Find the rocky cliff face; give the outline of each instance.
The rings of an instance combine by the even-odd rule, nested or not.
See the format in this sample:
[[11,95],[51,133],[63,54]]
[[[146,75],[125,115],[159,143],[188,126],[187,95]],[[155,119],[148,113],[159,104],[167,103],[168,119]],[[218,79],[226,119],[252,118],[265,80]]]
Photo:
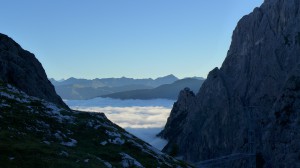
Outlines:
[[113,168],[118,167],[129,168],[133,167],[138,168],[151,167],[172,168],[170,167],[185,168],[189,168],[190,166],[167,155],[156,149],[108,120],[104,114],[84,112],[70,110],[56,94],[53,87],[48,80],[42,66],[34,56],[34,55],[22,49],[20,46],[7,36],[0,34],[0,143],[0,147],[1,155],[0,159],[1,167],[17,168],[21,168],[43,167],[47,168],[60,167]]
[[74,111],[59,107],[54,104],[38,98],[30,96],[9,84],[0,82],[0,131],[1,139],[0,144],[1,156],[0,158],[1,168],[24,168],[41,167],[46,168],[61,167],[76,168],[74,167],[91,168],[146,168],[150,167],[173,168],[190,168],[190,166],[163,153],[144,142],[108,120],[103,113],[94,113]]
[[159,135],[160,136],[166,139],[170,140],[177,136],[177,134],[181,132],[183,127],[186,123],[186,119],[189,111],[194,107],[195,103],[195,94],[188,88],[186,88],[180,92],[178,101],[174,103],[173,108],[169,117],[166,125],[164,129]]
[[47,78],[46,74],[42,66],[32,53],[22,49],[20,45],[7,36],[0,33],[0,79],[2,82],[9,83],[15,86],[28,94],[32,96],[38,97],[54,103],[65,108],[68,108],[62,100],[56,93],[53,86]]
[[[267,166],[289,165],[298,166],[300,153],[299,141],[300,135],[294,130],[299,130],[298,93],[297,87],[300,83],[297,75],[300,56],[300,0],[265,0],[262,6],[240,20],[232,36],[232,42],[226,58],[221,68],[217,68],[210,72],[207,79],[194,99],[191,104],[186,116],[183,120],[185,121],[177,136],[169,136],[173,128],[166,127],[162,136],[170,140],[164,151],[169,151],[171,146],[177,145],[179,149],[178,155],[183,156],[186,160],[194,162],[213,158],[234,153],[250,153],[249,149],[250,143],[249,132],[254,131],[254,151],[259,155],[262,165]],[[166,126],[175,125],[177,121],[170,118]],[[174,107],[171,113],[177,113],[182,107]],[[178,104],[182,104],[183,99],[179,97]],[[174,127],[175,131],[179,129]]]

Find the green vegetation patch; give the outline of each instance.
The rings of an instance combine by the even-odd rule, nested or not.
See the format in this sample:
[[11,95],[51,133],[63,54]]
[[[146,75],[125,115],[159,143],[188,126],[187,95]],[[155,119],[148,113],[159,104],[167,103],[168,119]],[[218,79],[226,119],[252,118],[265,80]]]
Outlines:
[[108,120],[104,114],[73,111],[58,108],[51,104],[35,98],[29,98],[22,93],[10,88],[8,88],[3,83],[0,87],[0,92],[7,95],[1,96],[0,113],[0,158],[1,168],[25,168],[44,167],[48,168],[83,167],[91,168],[105,167],[105,163],[117,168],[122,167],[120,162],[124,161],[120,153],[126,153],[140,163],[145,167],[178,167],[176,166],[188,167],[185,163],[177,161],[169,156],[162,154],[158,154],[154,151],[150,149],[150,145],[129,134],[123,129]]

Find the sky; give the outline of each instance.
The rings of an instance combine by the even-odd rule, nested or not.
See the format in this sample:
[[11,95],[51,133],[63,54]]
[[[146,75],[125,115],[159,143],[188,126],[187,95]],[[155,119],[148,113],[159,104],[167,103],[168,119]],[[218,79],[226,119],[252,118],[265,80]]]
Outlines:
[[209,71],[216,67],[220,67],[225,58],[230,45],[232,33],[239,19],[252,11],[256,7],[260,6],[263,0],[137,0],[91,0],[87,1],[75,0],[28,0],[24,1],[18,0],[2,0],[0,14],[0,32],[11,37],[25,49],[35,54],[44,67],[49,78],[59,79],[73,77],[90,79],[112,77],[155,78],[171,74],[181,78],[195,76],[206,77]]

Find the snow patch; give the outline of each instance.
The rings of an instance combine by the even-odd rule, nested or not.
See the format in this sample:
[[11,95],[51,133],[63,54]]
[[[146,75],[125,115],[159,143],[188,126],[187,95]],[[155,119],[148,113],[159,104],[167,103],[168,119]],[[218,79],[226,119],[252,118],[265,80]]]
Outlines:
[[104,146],[109,142],[106,141],[104,141],[100,143],[100,144]]
[[68,157],[69,155],[70,154],[65,151],[62,151],[58,154],[61,156]]
[[1,105],[0,103],[0,107],[12,107],[10,105],[3,103]]
[[108,162],[103,162],[106,167],[109,168],[113,168],[113,166]]
[[109,142],[113,144],[119,145],[123,145],[125,142],[125,140],[118,137],[114,139],[112,140],[113,139],[109,139]]
[[67,122],[74,124],[74,122],[75,118],[73,116],[63,115],[59,112],[63,110],[63,109],[57,107],[57,106],[52,103],[47,102],[43,102],[43,105],[48,109],[50,110],[46,112],[48,113],[48,114],[57,119],[58,122],[62,123],[66,121]]
[[121,137],[121,134],[114,132],[113,132],[106,130],[105,132],[108,136],[113,137]]
[[96,158],[103,163],[107,168],[113,168],[113,167],[109,162],[105,161],[98,157]]
[[61,140],[63,140],[63,138],[66,138],[66,135],[62,133],[62,132],[58,130],[54,135],[56,139]]
[[52,144],[48,141],[44,141],[42,142],[48,145]]
[[38,125],[39,125],[43,128],[49,128],[51,126],[43,121],[40,121],[38,120],[36,121]]
[[122,167],[126,168],[133,167],[144,168],[144,166],[135,159],[129,155],[125,153],[120,153],[120,154],[122,157],[122,163],[121,161]]
[[68,146],[68,147],[72,147],[76,146],[77,142],[78,141],[74,139],[70,139],[70,141],[68,142],[61,142],[61,145]]

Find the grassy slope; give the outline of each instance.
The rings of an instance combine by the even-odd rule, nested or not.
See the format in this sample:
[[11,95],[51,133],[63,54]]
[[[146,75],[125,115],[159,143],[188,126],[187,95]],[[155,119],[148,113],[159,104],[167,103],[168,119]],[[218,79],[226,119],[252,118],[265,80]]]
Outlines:
[[[132,163],[134,161],[125,159],[119,154],[122,152],[128,154],[145,167],[175,167],[179,166],[186,167],[185,164],[155,150],[148,144],[129,134],[124,130],[111,122],[102,113],[90,113],[64,110],[59,108],[52,104],[36,98],[30,97],[12,87],[2,83],[0,83],[0,167],[4,168],[25,167],[23,168],[42,167],[56,168],[65,167],[87,167],[91,168],[96,167],[122,167],[122,162]],[[124,142],[119,144],[109,143],[101,146],[100,142],[119,139]],[[72,139],[77,141],[74,146],[68,146],[67,143],[72,141]]]

